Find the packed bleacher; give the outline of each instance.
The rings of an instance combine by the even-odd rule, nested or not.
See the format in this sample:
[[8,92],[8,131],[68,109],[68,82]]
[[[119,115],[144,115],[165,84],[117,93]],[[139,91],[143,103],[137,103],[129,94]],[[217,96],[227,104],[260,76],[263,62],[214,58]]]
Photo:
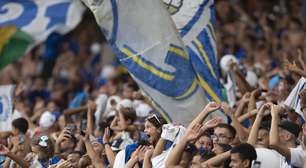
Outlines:
[[[182,168],[186,167],[197,168],[252,168],[306,168],[306,162],[306,50],[306,25],[302,1],[272,1],[258,0],[240,1],[216,0],[216,42],[220,74],[226,100],[222,102],[209,102],[186,126],[176,121],[167,122],[124,67],[115,56],[98,26],[92,13],[87,9],[81,22],[73,31],[64,35],[54,32],[42,43],[35,46],[31,51],[0,71],[0,85],[15,84],[12,120],[6,131],[0,131],[0,168],[108,168]],[[209,116],[216,111],[226,114],[227,118]]]

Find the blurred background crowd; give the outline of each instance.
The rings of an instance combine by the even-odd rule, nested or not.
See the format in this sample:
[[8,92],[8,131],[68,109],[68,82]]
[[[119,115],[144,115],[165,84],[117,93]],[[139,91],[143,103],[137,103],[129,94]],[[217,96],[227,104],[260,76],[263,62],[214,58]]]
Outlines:
[[[301,98],[301,111],[300,115],[283,104],[301,77],[306,77],[306,28],[304,2],[300,0],[232,0],[216,0],[217,23],[216,32],[217,47],[223,84],[229,84],[230,76],[235,79],[233,96],[228,94],[228,103],[209,103],[190,124],[185,128],[177,123],[166,124],[139,89],[137,85],[115,57],[97,25],[90,11],[85,12],[82,22],[70,34],[62,35],[55,32],[50,35],[45,42],[37,46],[19,60],[0,71],[0,85],[17,83],[12,126],[13,132],[0,132],[1,144],[0,149],[1,167],[55,167],[59,168],[74,167],[184,167],[269,167],[303,167],[306,159],[306,127],[302,116],[306,117],[306,91],[301,90],[297,95]],[[225,123],[217,118],[202,123],[210,112],[221,109],[228,115],[230,123]]]

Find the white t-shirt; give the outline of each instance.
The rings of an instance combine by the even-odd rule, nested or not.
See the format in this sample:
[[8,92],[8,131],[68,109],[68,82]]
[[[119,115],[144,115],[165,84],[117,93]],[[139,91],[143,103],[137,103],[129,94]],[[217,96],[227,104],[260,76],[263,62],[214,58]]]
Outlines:
[[[285,157],[278,153],[277,151],[265,148],[256,148],[257,157],[256,161],[259,162],[260,162],[260,168],[290,168],[290,167],[286,161]],[[253,165],[252,168],[254,167]]]
[[291,158],[291,165],[294,166],[299,167],[303,167],[304,165],[305,160],[306,162],[306,151],[304,150],[303,149],[300,145],[299,147],[295,148],[290,148]]
[[125,165],[125,150],[126,149],[122,150],[119,152],[117,154],[115,158],[114,165],[113,167],[116,168],[123,168]]

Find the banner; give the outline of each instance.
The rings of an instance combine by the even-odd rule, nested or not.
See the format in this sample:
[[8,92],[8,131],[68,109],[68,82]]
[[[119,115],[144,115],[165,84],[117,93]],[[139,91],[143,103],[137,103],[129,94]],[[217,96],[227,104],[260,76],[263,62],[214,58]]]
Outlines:
[[32,36],[34,39],[36,44],[45,40],[49,34],[55,30],[62,34],[66,33],[74,28],[81,21],[84,8],[79,0],[0,0],[0,27],[13,25]]
[[303,76],[298,82],[285,101],[284,104],[285,105],[295,110],[295,112],[299,114],[304,120],[306,120],[304,115],[301,109],[300,100],[299,94],[304,90],[306,89],[306,80]]
[[196,73],[196,75],[199,79],[201,87],[204,88],[206,94],[209,99],[218,102],[226,100],[222,94],[223,87],[220,80],[220,76],[217,53],[216,47],[215,26],[216,19],[215,14],[215,5],[214,0],[163,0],[166,7],[170,13],[175,24],[180,33],[180,34],[187,49],[194,69]]
[[4,85],[0,86],[0,131],[10,131],[11,129],[11,125],[13,109],[13,95],[15,87],[14,85]]
[[151,0],[128,0],[123,1],[109,0],[83,0],[95,15],[97,23],[99,24],[104,34],[110,43],[114,52],[121,62],[128,70],[140,87],[159,109],[163,115],[169,122],[170,118],[183,124],[188,124],[193,117],[202,110],[207,103],[206,97],[202,88],[198,86],[197,76],[194,71],[189,58],[182,41],[168,12],[164,7],[163,1]]

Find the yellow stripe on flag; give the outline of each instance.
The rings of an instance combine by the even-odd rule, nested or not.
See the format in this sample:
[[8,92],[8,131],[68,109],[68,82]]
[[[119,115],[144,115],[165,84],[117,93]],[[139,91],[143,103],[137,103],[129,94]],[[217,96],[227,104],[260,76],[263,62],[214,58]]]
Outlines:
[[17,30],[18,29],[14,26],[7,26],[0,28],[0,54],[3,48],[8,42],[10,38],[14,35]]
[[194,80],[191,86],[182,96],[176,97],[177,100],[181,99],[189,95],[195,90],[198,83],[197,84],[197,80]]
[[142,67],[147,70],[161,78],[162,78],[166,80],[172,80],[174,79],[174,75],[168,74],[161,71],[160,71],[154,67],[149,65],[143,61],[136,55],[134,54],[126,48],[124,48],[123,47],[122,52],[125,54],[129,57],[133,59],[134,61],[135,62]]
[[197,75],[199,79],[200,83],[200,84],[210,96],[215,102],[221,103],[221,100],[211,88],[206,82],[200,75]]
[[199,39],[195,39],[194,41],[198,48],[201,54],[201,56],[202,54],[204,58],[211,73],[216,80],[217,78],[217,77],[212,66],[208,57],[206,53],[203,48],[202,44],[197,40]]

